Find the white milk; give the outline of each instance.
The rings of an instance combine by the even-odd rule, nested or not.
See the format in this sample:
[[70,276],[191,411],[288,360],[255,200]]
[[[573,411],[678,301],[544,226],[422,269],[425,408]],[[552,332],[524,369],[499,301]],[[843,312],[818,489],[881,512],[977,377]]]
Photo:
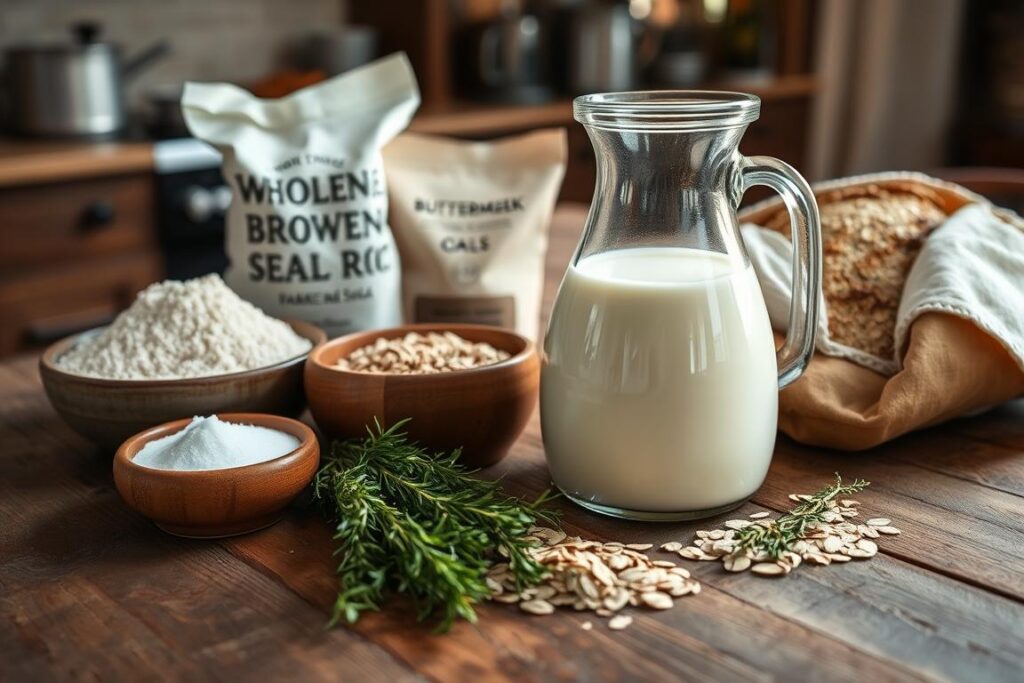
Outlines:
[[774,341],[763,298],[753,268],[723,254],[684,248],[639,248],[610,251],[586,258],[569,269],[562,284],[546,340],[541,392],[543,439],[553,479],[564,492],[582,502],[637,512],[678,513],[707,510],[741,502],[763,483],[773,450],[777,418],[777,374]]

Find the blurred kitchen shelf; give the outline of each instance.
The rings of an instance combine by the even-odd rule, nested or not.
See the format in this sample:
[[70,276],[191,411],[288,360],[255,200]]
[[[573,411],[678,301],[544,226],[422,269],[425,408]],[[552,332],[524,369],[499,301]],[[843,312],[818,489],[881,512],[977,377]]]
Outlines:
[[[348,4],[350,21],[371,26],[379,33],[379,52],[385,54],[401,50],[408,55],[416,72],[424,106],[429,111],[438,106],[439,116],[461,108],[458,99],[459,85],[456,81],[454,47],[467,16],[472,15],[478,20],[489,13],[497,15],[500,3],[484,0],[403,0],[400,11],[396,11],[396,4],[377,0],[351,0]],[[808,78],[812,70],[812,39],[814,5],[812,0],[778,0],[773,9],[777,27],[777,62],[775,70],[784,85],[795,85],[798,91],[809,85],[787,80],[793,76]],[[541,114],[553,112],[543,105],[535,112]],[[766,88],[771,90],[778,81],[772,81]],[[455,119],[456,123],[465,124],[466,119]],[[468,5],[475,5],[471,12]]]
[[817,82],[814,74],[792,74],[764,80],[745,81],[740,79],[723,81],[716,81],[701,85],[700,89],[741,91],[757,95],[764,101],[814,96],[817,89]]
[[958,127],[958,133],[953,139],[953,158],[958,164],[984,166],[1003,166],[1019,169],[1024,163],[1024,129],[1013,130],[1000,121],[971,122]]
[[[592,195],[596,174],[594,155],[584,129],[574,124],[571,99],[566,98],[539,105],[503,105],[451,100],[444,104],[424,104],[409,127],[414,132],[451,136],[468,139],[483,139],[526,132],[547,127],[566,127],[568,143],[568,162],[560,200],[588,203]],[[757,95],[763,100],[760,119],[752,125],[744,138],[742,150],[745,154],[766,154],[784,159],[799,169],[803,169],[807,154],[807,131],[810,125],[811,103],[816,90],[816,81],[811,75],[788,75],[762,81],[722,81],[702,84],[700,89],[739,90]],[[753,189],[749,194],[751,201],[768,195]]]
[[[545,127],[570,125],[573,120],[571,99],[562,99],[538,105],[492,104],[460,100],[451,101],[445,104],[424,105],[410,126],[410,130],[421,133],[450,135],[470,138],[491,136],[509,132],[530,130]],[[778,77],[767,81],[730,81],[702,84],[698,89],[713,90],[739,90],[757,95],[765,102],[798,98],[809,98],[816,90],[815,78],[809,74]]]
[[421,109],[409,127],[413,132],[473,137],[490,135],[513,130],[526,130],[545,127],[565,125],[572,121],[572,104],[570,100],[561,100],[538,105],[488,104],[467,101],[455,102],[441,106],[428,106]]
[[26,185],[151,171],[153,166],[152,144],[148,142],[103,142],[12,139],[0,139],[0,187]]
[[[500,4],[489,0],[404,0],[401,11],[396,11],[395,4],[376,0],[349,0],[349,21],[371,26],[378,32],[381,55],[401,50],[407,54],[416,73],[423,105],[411,125],[412,131],[477,139],[527,132],[538,128],[564,126],[568,133],[568,163],[560,199],[589,203],[596,178],[594,155],[584,129],[573,124],[571,99],[567,97],[540,105],[504,105],[465,101],[457,94],[467,85],[458,82],[454,48],[465,25],[498,15]],[[702,89],[741,90],[759,95],[763,102],[761,116],[744,137],[742,148],[745,154],[768,154],[782,158],[799,169],[805,168],[812,106],[816,88],[812,72],[812,33],[815,10],[813,0],[779,0],[775,3],[778,55],[774,76],[764,80],[703,83]],[[756,189],[748,194],[751,199],[761,196]]]

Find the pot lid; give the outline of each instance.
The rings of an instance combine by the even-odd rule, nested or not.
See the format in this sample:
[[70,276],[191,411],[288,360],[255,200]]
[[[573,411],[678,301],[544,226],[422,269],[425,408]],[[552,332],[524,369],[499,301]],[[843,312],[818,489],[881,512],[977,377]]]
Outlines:
[[47,42],[17,44],[10,47],[8,51],[10,54],[21,53],[34,53],[65,54],[69,55],[93,52],[102,52],[115,53],[119,51],[119,46],[114,43],[100,41],[102,26],[96,22],[77,22],[70,27],[72,40],[67,42],[59,42],[55,41]]

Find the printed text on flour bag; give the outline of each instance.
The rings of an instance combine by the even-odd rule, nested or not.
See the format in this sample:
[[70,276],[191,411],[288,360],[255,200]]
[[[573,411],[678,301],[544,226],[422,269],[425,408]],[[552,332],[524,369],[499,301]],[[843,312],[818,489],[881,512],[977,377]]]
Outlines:
[[[372,279],[397,267],[393,244],[388,232],[386,191],[380,167],[285,177],[270,177],[239,172],[234,173],[236,195],[244,206],[245,234],[250,249],[247,261],[247,278],[254,283],[324,283],[324,288],[299,292],[278,291],[279,303],[292,305],[333,303],[373,298]],[[307,153],[290,159],[275,167],[276,172],[327,165],[341,170],[345,161]],[[309,245],[324,245],[335,252],[328,256],[321,250],[302,249]]]

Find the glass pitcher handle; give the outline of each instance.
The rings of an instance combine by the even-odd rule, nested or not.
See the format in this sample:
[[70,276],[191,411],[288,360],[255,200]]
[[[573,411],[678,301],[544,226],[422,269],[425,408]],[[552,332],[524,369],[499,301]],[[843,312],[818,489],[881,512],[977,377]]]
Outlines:
[[775,158],[764,156],[744,157],[741,169],[743,192],[754,186],[767,186],[781,195],[790,217],[791,239],[793,246],[793,279],[788,330],[785,341],[777,353],[780,389],[794,381],[803,373],[813,353],[818,320],[821,280],[821,240],[818,208],[813,194],[807,182],[789,165]]

